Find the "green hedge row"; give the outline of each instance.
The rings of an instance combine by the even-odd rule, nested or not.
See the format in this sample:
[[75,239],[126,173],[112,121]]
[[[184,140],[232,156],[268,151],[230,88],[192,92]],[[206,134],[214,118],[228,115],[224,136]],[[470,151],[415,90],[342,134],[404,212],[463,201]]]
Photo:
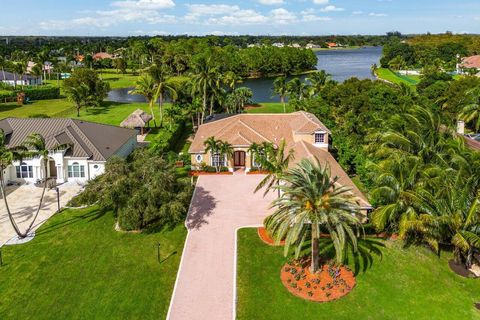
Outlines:
[[185,129],[185,123],[186,122],[182,121],[171,125],[171,127],[166,127],[162,128],[155,138],[155,140],[151,142],[151,147],[155,152],[159,152],[161,153],[166,152],[172,149],[178,142],[178,141],[182,136],[181,132]]
[[60,88],[58,87],[44,86],[46,87],[34,87],[23,90],[25,92],[25,96],[31,100],[39,100],[56,99],[60,97]]

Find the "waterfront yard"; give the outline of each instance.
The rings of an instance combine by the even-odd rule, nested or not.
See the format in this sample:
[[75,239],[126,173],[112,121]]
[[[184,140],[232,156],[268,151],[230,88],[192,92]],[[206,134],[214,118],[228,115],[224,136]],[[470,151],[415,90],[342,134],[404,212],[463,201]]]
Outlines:
[[398,84],[403,83],[410,86],[414,86],[418,84],[420,81],[420,76],[410,75],[401,75],[392,71],[392,70],[385,68],[380,68],[376,71],[378,78],[379,78],[387,81],[393,83]]
[[[440,258],[426,248],[420,247],[402,248],[402,241],[392,241],[370,240],[370,250],[363,250],[359,257],[357,265],[350,255],[350,265],[354,271],[358,271],[356,287],[345,297],[337,301],[320,304],[300,299],[290,294],[280,281],[280,270],[286,260],[283,256],[283,248],[265,245],[258,237],[256,229],[249,228],[238,230],[238,288],[237,319],[354,319],[480,319],[480,312],[474,308],[474,303],[480,301],[480,285],[479,280],[461,278],[449,269],[447,262],[451,255],[443,252]],[[367,248],[365,239],[360,241],[361,246]]]
[[[165,319],[186,234],[183,225],[173,229],[151,234],[125,233],[114,231],[114,218],[111,212],[103,213],[94,207],[89,209],[77,210],[67,210],[54,216],[37,231],[37,235],[31,242],[21,245],[2,247],[3,264],[0,268],[0,319]],[[160,263],[157,256],[157,246],[160,245]]]

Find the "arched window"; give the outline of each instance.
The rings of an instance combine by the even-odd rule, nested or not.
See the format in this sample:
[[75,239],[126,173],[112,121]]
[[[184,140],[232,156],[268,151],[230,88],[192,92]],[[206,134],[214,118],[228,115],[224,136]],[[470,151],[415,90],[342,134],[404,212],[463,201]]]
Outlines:
[[85,167],[77,162],[74,162],[70,165],[68,165],[68,177],[71,178],[84,178],[85,176]]
[[202,162],[203,160],[203,155],[201,154],[197,154],[195,158],[198,163]]
[[18,166],[16,166],[16,174],[17,178],[33,178],[33,167],[29,165],[28,165],[24,162],[23,162]]

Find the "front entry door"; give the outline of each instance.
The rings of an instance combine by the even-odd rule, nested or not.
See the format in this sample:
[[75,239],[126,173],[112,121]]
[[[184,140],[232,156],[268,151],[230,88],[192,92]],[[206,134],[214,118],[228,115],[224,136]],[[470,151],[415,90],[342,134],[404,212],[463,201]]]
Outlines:
[[55,163],[55,161],[51,160],[49,162],[49,169],[50,173],[49,177],[53,178],[57,178],[57,169]]
[[235,151],[234,154],[234,166],[237,167],[244,167],[245,165],[245,159],[246,153],[243,151]]

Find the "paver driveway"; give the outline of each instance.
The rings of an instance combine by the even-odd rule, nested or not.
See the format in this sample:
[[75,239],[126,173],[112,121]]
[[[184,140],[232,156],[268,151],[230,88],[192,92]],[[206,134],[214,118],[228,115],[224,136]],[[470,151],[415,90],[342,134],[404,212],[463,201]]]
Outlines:
[[[16,187],[7,187],[7,198],[10,211],[12,212],[18,226],[23,231],[28,227],[38,207],[38,202],[41,196],[42,188],[31,185],[23,185]],[[35,224],[34,230],[37,228],[57,211],[57,198],[56,191],[47,189],[42,206]],[[4,203],[3,199],[0,195],[0,247],[11,238],[16,235],[15,231],[11,225]],[[60,196],[60,202],[61,206],[65,206],[67,202],[81,190],[81,187],[76,184],[65,184],[59,186]]]
[[234,318],[234,284],[235,238],[236,229],[240,227],[260,225],[269,212],[269,206],[274,197],[272,193],[263,198],[263,192],[253,193],[255,188],[264,176],[258,175],[235,174],[230,176],[202,176],[198,179],[194,195],[186,222],[189,231],[182,258],[169,311],[168,319],[175,320],[213,320],[218,319],[225,320]]

